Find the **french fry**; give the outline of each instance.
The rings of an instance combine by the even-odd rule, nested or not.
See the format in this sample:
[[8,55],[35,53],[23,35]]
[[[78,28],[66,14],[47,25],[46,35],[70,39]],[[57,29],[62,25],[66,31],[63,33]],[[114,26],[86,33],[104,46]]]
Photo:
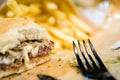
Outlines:
[[69,25],[69,24],[67,20],[62,21],[64,20],[58,20],[60,19],[56,20],[56,27],[57,27],[63,30],[63,32],[65,28],[70,28],[68,27]]
[[[63,3],[62,1],[62,6],[60,6],[60,7],[62,11],[66,13],[68,16],[71,12],[72,13],[64,2]],[[60,4],[58,0],[55,0],[55,2],[56,2],[60,5],[61,5],[61,3]]]
[[71,31],[71,29],[67,27],[67,28],[62,29],[61,32],[69,36],[74,36],[74,33],[72,29]]
[[81,40],[88,39],[89,37],[89,36],[80,30],[75,26],[72,24],[71,23],[70,27],[73,31],[74,29],[75,34],[76,35],[74,35],[76,39]]
[[11,17],[15,16],[15,15],[12,11],[8,11],[6,14],[6,16],[10,18]]
[[92,29],[86,24],[81,20],[76,17],[75,15],[71,14],[69,16],[70,21],[75,25],[77,25],[75,26],[79,28],[78,29],[86,33],[87,34],[92,34]]
[[74,30],[69,27],[71,25],[69,21],[68,20],[64,21],[68,23],[64,24],[63,23],[63,27],[62,25],[59,26],[59,30],[63,33],[69,36],[75,37],[74,36]]
[[51,13],[53,15],[58,19],[62,20],[66,20],[67,18],[66,14],[63,12],[59,10],[57,10]]
[[9,0],[7,1],[7,5],[16,15],[17,16],[22,16],[23,14],[21,9],[19,5],[16,1],[17,0]]
[[28,12],[32,14],[31,15],[35,16],[41,13],[42,12],[40,7],[42,7],[36,3],[37,4],[33,3],[35,4],[32,4],[28,7],[30,8],[29,11],[31,12]]
[[55,28],[51,27],[48,28],[51,33],[58,38],[63,41],[65,41],[69,43],[70,43],[74,40],[76,40],[71,36],[69,36],[63,33],[59,30]]
[[69,25],[68,22],[68,21],[67,17],[65,13],[59,10],[54,10],[56,11],[50,11],[50,15],[51,13],[52,17],[53,15],[56,20],[56,24],[62,27],[65,26],[65,27]]
[[52,16],[51,16],[47,19],[47,23],[51,25],[54,25],[56,22],[55,18]]
[[23,15],[25,15],[29,14],[29,7],[28,6],[24,4],[21,4],[19,5],[23,13]]
[[46,1],[44,0],[43,3],[46,10],[49,11],[57,10],[58,8],[57,4],[53,3],[55,2],[50,1]]

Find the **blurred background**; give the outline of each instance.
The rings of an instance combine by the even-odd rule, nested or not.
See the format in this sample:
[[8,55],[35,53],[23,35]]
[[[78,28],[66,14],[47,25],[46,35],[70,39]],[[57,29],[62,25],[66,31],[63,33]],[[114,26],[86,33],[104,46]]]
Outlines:
[[111,21],[113,19],[120,19],[120,10],[119,12],[120,6],[120,1],[118,0],[73,0],[73,1],[77,7],[81,15],[85,16],[85,18],[86,18],[90,21],[97,26],[101,26],[107,22],[107,21]]

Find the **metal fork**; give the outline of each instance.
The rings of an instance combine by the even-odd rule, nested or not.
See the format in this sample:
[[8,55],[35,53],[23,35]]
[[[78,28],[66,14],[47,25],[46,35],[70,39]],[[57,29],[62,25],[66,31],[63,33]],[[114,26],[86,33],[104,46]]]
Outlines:
[[2,8],[5,7],[7,0],[0,0],[0,10],[4,9]]
[[[116,80],[110,73],[107,69],[98,55],[94,47],[89,39],[87,40],[89,41],[87,41],[89,45],[89,48],[88,46],[84,40],[83,41],[83,46],[81,45],[79,39],[78,42],[78,46],[79,48],[77,48],[77,46],[73,40],[73,47],[74,51],[77,61],[79,67],[84,77],[87,79],[92,78],[90,79],[103,80]],[[83,60],[82,61],[80,54],[79,56],[79,52],[81,52]],[[95,57],[92,57],[90,53],[93,53],[91,54]],[[81,47],[85,46],[84,47],[84,48]],[[80,51],[77,50],[79,49]],[[86,52],[86,56],[85,54]]]

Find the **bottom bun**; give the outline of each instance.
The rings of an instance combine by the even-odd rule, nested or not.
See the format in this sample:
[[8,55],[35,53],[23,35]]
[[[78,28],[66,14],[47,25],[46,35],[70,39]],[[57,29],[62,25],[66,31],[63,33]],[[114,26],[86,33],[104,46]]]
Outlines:
[[38,57],[33,59],[32,61],[31,59],[31,62],[27,68],[24,66],[19,67],[21,68],[12,68],[4,70],[0,70],[0,78],[2,78],[16,73],[20,73],[28,70],[31,69],[36,66],[44,63],[50,60],[50,55],[45,55],[47,56],[43,56],[38,58]]

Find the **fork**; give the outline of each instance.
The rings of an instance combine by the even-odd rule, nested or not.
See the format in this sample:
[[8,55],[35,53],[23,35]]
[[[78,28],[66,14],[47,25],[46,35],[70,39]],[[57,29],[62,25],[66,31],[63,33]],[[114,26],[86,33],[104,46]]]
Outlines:
[[7,0],[0,0],[0,10],[4,9],[2,8],[5,7]]
[[[78,39],[77,43],[78,41],[78,46],[79,48],[77,48],[77,46],[73,40],[73,48],[77,61],[79,67],[81,72],[82,72],[83,76],[87,79],[91,79],[102,80],[116,80],[107,69],[98,55],[93,45],[89,39],[87,41],[89,45],[89,48],[88,45],[87,46],[86,41],[83,40],[83,47]],[[81,52],[81,55],[83,56],[78,55],[80,54],[78,53]],[[81,50],[79,51],[78,50],[78,49]],[[91,52],[92,54],[92,55],[90,54]],[[82,57],[83,59],[80,58]],[[85,54],[86,52],[86,56]],[[93,58],[92,56],[93,54]]]

